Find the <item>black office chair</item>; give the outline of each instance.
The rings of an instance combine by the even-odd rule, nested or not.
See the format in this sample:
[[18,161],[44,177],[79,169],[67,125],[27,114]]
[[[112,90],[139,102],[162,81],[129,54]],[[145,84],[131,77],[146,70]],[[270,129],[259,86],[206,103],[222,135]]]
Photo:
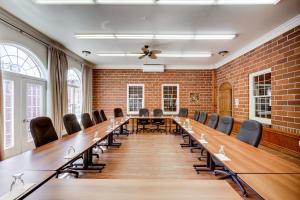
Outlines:
[[[180,108],[179,112],[178,117],[183,117],[187,118],[188,116],[188,108]],[[172,125],[173,124],[176,124],[176,127],[173,131],[173,133],[177,134],[180,133],[179,127],[178,124],[173,121]]]
[[107,118],[105,114],[104,110],[101,109],[100,111],[100,115],[102,119],[102,121],[107,121]]
[[[125,128],[123,127],[122,131],[119,131],[121,130],[114,132],[118,135],[123,134],[123,135],[127,135],[127,137],[130,133],[130,130],[129,132],[128,127],[129,121],[124,124]],[[120,117],[124,117],[124,115],[122,109],[123,108],[114,108],[113,113],[114,113],[114,117],[116,118]]]
[[[262,137],[262,125],[260,122],[253,120],[247,120],[242,123],[240,130],[236,136],[237,139],[255,147],[258,147]],[[247,193],[245,189],[237,177],[237,175],[233,173],[224,166],[223,163],[213,156],[212,155],[212,160],[215,165],[223,168],[219,170],[214,170],[214,174],[220,173],[224,175],[221,179],[232,178],[232,179],[239,187],[243,193],[244,196],[247,196]]]
[[85,129],[86,129],[94,125],[93,121],[92,121],[89,113],[83,113],[81,116],[81,122],[84,128]]
[[[39,117],[32,119],[30,122],[30,129],[32,137],[36,147],[39,147],[54,141],[58,140],[58,137],[54,127],[50,118],[46,117]],[[57,172],[57,176],[60,174],[64,173],[68,173],[72,174],[77,178],[79,177],[79,173],[75,171],[67,169],[73,166],[71,163],[71,165],[64,168],[65,169],[60,170]]]
[[205,121],[206,123],[208,113],[206,112],[200,112],[199,116],[198,121],[199,122],[203,124],[205,124]]
[[[162,133],[162,132],[166,132],[166,130],[159,127],[165,125],[165,119],[152,119],[152,124],[156,126],[156,129],[153,129],[153,131],[158,131]],[[159,117],[163,116],[163,112],[162,109],[154,109],[153,112],[153,116],[158,117]]]
[[197,109],[194,113],[193,118],[195,121],[199,121],[198,120],[200,113]]
[[30,130],[36,147],[39,147],[48,143],[58,140],[58,137],[54,127],[50,118],[46,117],[39,117],[32,119],[30,123]]
[[[137,120],[137,132],[142,131],[144,131],[142,132],[146,131],[150,129],[146,128],[146,125],[150,125],[151,123],[150,119],[145,119],[141,118]],[[149,110],[145,108],[143,108],[139,110],[139,117],[148,117],[149,115]],[[139,128],[140,124],[142,127],[143,128]]]
[[224,133],[224,134],[229,135],[230,135],[233,127],[234,119],[230,116],[225,116],[221,118],[219,122],[219,124],[217,130]]
[[94,122],[96,123],[94,124],[98,124],[102,122],[102,117],[101,119],[100,112],[97,110],[96,110],[92,112]]
[[81,131],[81,128],[79,123],[75,114],[66,114],[65,116],[64,114],[63,120],[65,128],[68,134],[70,135],[77,132]]
[[219,119],[219,117],[217,113],[212,113],[208,122],[208,126],[211,128],[215,129],[217,127]]

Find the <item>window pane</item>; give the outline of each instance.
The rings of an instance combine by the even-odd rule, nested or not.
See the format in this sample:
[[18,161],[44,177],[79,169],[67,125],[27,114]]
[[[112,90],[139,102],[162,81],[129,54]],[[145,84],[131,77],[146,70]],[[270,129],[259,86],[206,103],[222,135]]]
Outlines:
[[163,86],[163,106],[164,112],[176,112],[177,110],[177,95],[178,97],[177,90],[177,86]]
[[128,110],[131,112],[138,112],[143,106],[143,86],[138,86],[130,85],[128,88]]
[[30,76],[41,78],[43,78],[39,67],[37,61],[35,61],[29,53],[22,49],[16,46],[10,45],[0,45],[0,48],[1,62],[4,63],[3,70],[8,71],[15,73],[18,73]]
[[4,148],[7,149],[12,148],[14,145],[14,120],[13,122],[14,116],[14,112],[13,114],[14,108],[14,82],[9,80],[3,80],[3,100],[4,106],[3,104],[4,112]]
[[68,70],[68,112],[71,113],[75,114],[79,122],[81,119],[81,113],[82,95],[81,82],[80,75],[79,77],[80,72],[74,69],[72,69]]

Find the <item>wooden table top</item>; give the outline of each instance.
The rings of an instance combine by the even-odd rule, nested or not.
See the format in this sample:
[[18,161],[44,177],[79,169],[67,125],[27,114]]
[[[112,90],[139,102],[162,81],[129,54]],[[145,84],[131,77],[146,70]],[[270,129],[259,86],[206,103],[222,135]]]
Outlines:
[[244,182],[248,185],[254,190],[263,198],[265,199],[280,200],[284,199],[289,200],[299,200],[300,198],[300,174],[241,174],[237,176]]
[[49,178],[50,178],[55,175],[56,172],[54,171],[25,171],[15,170],[1,169],[0,172],[0,197],[9,192],[10,188],[10,186],[13,180],[12,175],[19,173],[24,173],[24,175],[22,177],[25,183],[25,184],[32,183],[33,183],[37,185],[31,189],[33,189],[43,182]]
[[[300,166],[260,149],[247,144],[239,140],[234,137],[228,136],[214,129],[208,127],[200,123],[190,119],[191,124],[195,133],[190,134],[195,140],[199,140],[201,136],[201,132],[205,133],[205,138],[208,143],[202,145],[205,149],[209,151],[211,154],[218,153],[221,144],[225,146],[225,152],[226,156],[230,158],[230,161],[222,161],[226,167],[230,169],[234,173],[294,173],[300,173]],[[182,125],[185,119],[181,119],[180,127]]]
[[[47,144],[29,151],[23,153],[0,162],[0,169],[8,169],[31,170],[57,170],[72,161],[64,158],[70,146],[74,147],[76,151],[76,155],[81,155],[85,151],[98,142],[93,140],[96,130],[98,133],[99,141],[105,138],[112,130],[109,132],[105,132],[108,128],[110,121],[106,121],[89,128],[74,134],[65,136],[60,139]],[[121,121],[121,117],[115,120],[119,125],[115,127],[115,129],[119,127]]]
[[50,181],[42,186],[42,187],[27,197],[27,199],[59,200],[70,199],[82,200],[91,199],[112,200],[116,199],[129,200],[151,200],[155,199],[166,200],[183,200],[181,199],[189,200],[210,199],[242,199],[238,194],[226,181],[214,180],[137,180],[102,179],[66,179],[60,180],[55,179]]

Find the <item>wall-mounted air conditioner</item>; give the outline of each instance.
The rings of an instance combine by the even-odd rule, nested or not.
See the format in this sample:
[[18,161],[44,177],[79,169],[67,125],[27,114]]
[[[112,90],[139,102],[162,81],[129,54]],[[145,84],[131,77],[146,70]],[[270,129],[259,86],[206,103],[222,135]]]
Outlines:
[[156,72],[164,72],[164,65],[160,64],[145,64],[141,67],[143,68],[143,72],[153,72],[151,73]]

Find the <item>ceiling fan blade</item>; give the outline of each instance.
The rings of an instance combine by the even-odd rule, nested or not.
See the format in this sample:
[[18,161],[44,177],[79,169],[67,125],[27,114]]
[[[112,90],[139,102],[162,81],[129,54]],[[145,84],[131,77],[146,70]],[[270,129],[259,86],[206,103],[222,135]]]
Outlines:
[[143,59],[146,55],[146,54],[143,55],[138,57],[139,59]]

